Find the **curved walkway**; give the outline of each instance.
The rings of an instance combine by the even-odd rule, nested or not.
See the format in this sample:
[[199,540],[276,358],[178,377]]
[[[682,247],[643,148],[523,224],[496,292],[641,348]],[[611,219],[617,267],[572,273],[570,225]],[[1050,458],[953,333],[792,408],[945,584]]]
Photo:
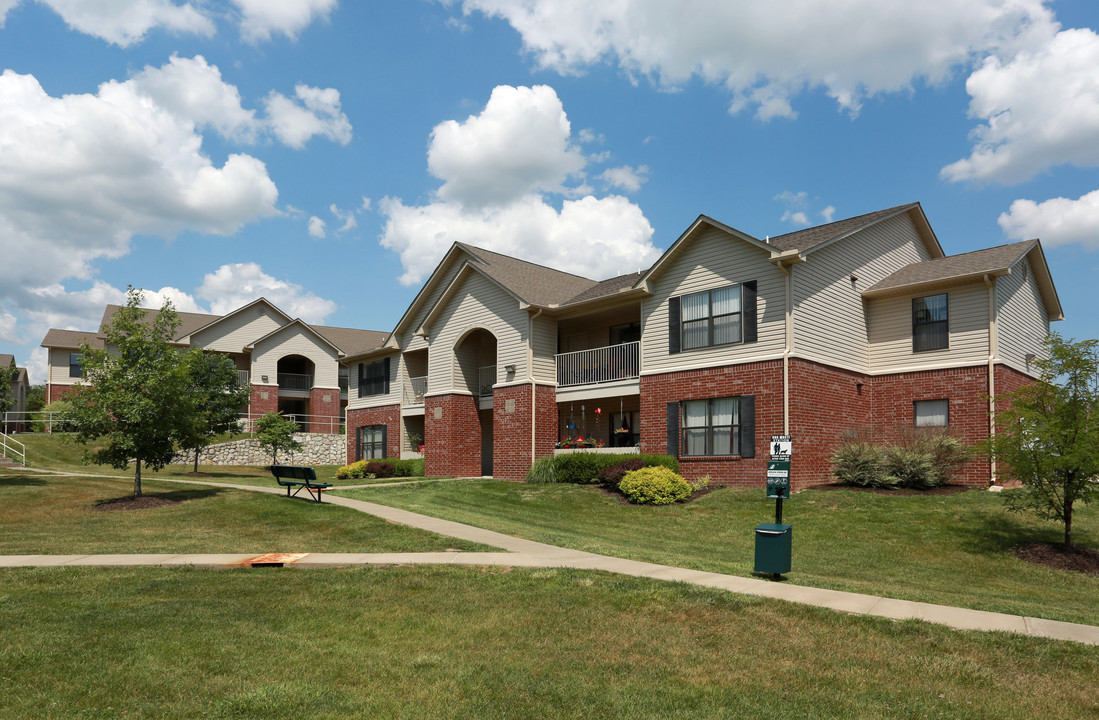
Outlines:
[[[632,576],[680,582],[858,614],[897,619],[917,619],[965,630],[1006,631],[1027,635],[1099,645],[1099,627],[1088,625],[1027,617],[773,582],[756,578],[726,575],[613,557],[545,544],[383,505],[329,494],[325,502],[346,507],[389,521],[442,535],[500,548],[507,552],[351,553],[315,553],[266,559],[266,563],[254,555],[234,554],[0,556],[0,567],[137,565],[238,567],[254,564],[275,564],[308,567],[325,567],[350,565],[433,564],[478,566],[555,567],[604,571]],[[171,482],[284,494],[283,489],[225,483],[172,479]]]

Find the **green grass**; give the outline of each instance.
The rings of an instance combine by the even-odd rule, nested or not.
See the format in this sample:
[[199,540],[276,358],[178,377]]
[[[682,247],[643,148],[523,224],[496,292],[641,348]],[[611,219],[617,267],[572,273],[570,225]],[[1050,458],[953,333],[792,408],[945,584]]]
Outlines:
[[[979,490],[953,495],[890,496],[844,490],[809,490],[784,503],[784,520],[793,525],[793,570],[787,577],[791,583],[1001,612],[1099,625],[1099,577],[1031,565],[1012,556],[1011,547],[1022,542],[1060,540],[1058,526],[1004,512],[1000,496]],[[464,480],[445,483],[343,491],[339,494],[407,509],[550,544],[621,557],[737,575],[752,574],[755,525],[774,520],[774,502],[763,499],[763,490],[719,489],[691,503],[659,507],[625,506],[593,487],[570,485],[530,485],[495,481]],[[1080,546],[1099,547],[1099,507],[1080,507],[1074,523],[1074,534]]]
[[132,480],[24,474],[0,475],[0,555],[51,554],[160,553],[365,552],[419,552],[452,549],[475,550],[496,550],[476,544],[444,537],[387,522],[350,509],[322,503],[239,490],[207,488],[154,481],[143,482],[144,493],[181,501],[175,505],[146,510],[102,511],[93,509],[100,501],[132,495]]
[[449,567],[226,571],[152,568],[63,568],[0,570],[0,620],[6,636],[0,646],[0,718],[136,717],[141,718],[554,718],[950,718],[958,720],[1080,719],[1099,712],[1099,648],[999,633],[965,633],[925,624],[853,616],[693,587],[586,571],[474,569]]

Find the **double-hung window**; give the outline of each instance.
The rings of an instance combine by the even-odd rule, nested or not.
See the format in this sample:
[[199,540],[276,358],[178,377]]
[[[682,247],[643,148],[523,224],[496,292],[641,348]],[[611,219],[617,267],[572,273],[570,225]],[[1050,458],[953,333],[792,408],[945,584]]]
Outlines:
[[682,318],[682,350],[742,342],[741,284],[730,286],[686,295],[681,298]]
[[82,355],[79,353],[69,353],[69,376],[75,378],[83,377],[82,362]]
[[948,309],[948,295],[944,293],[937,295],[915,298],[912,301],[913,352],[919,352],[944,349],[949,348]]
[[731,397],[686,401],[682,403],[683,422],[682,427],[682,451],[684,456],[701,456],[736,455],[740,454],[740,445],[741,427],[739,398]]
[[386,457],[386,441],[387,429],[385,425],[358,427],[358,454],[357,460],[372,459],[382,459]]
[[360,365],[359,397],[384,394],[389,392],[389,357]]

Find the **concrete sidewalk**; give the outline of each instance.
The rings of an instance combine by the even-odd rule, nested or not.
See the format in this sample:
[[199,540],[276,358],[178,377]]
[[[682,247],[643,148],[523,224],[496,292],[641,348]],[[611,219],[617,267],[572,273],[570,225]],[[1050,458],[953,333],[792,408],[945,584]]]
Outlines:
[[[896,619],[917,619],[965,630],[1006,631],[1027,635],[1099,645],[1099,627],[817,588],[755,578],[726,575],[618,558],[553,546],[379,504],[327,494],[324,502],[353,509],[388,521],[447,536],[500,548],[505,552],[362,553],[312,553],[284,563],[296,567],[325,567],[355,565],[421,564],[589,569],[660,580],[675,581],[852,613]],[[255,555],[240,554],[167,554],[163,555],[122,555],[0,556],[0,567],[115,566],[175,566],[246,567]],[[172,482],[281,494],[283,489],[202,481],[173,479]]]

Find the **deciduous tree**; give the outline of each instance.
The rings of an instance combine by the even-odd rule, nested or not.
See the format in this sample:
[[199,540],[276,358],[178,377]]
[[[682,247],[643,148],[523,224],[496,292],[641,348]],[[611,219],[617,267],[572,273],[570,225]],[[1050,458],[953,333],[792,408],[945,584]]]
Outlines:
[[272,455],[272,465],[278,464],[277,455],[279,451],[297,451],[302,449],[302,444],[294,439],[293,435],[297,428],[297,424],[275,412],[268,412],[255,422],[256,435],[261,447]]
[[237,369],[229,357],[195,348],[189,351],[184,358],[184,370],[187,376],[189,390],[182,400],[187,406],[186,410],[188,417],[178,444],[182,449],[194,452],[194,471],[197,472],[200,450],[209,444],[216,435],[234,428],[241,407],[248,403],[250,388],[239,383]]

